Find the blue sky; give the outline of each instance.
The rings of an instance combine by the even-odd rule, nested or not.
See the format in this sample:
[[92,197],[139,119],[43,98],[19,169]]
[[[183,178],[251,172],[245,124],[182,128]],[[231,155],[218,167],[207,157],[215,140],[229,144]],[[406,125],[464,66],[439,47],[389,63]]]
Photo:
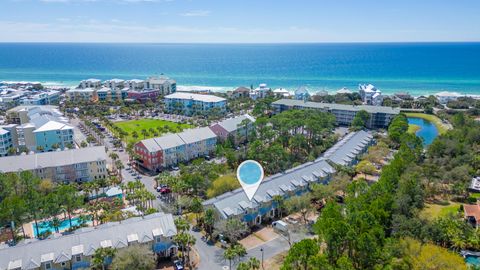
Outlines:
[[258,43],[279,42],[398,42],[421,41],[480,41],[480,1],[476,0],[282,0],[243,0],[239,1],[225,0],[0,0],[0,41],[7,42],[214,42]]

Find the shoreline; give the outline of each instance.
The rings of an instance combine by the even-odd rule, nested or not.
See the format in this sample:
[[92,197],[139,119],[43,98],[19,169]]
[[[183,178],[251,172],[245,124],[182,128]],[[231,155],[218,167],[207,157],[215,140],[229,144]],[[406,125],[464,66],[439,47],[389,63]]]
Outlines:
[[[480,99],[480,90],[476,94],[451,90],[442,89],[434,90],[425,90],[423,94],[411,93],[412,92],[420,92],[420,90],[414,90],[410,91],[406,90],[381,90],[383,95],[392,95],[396,93],[404,92],[408,93],[415,98],[422,96],[426,96],[435,95],[441,93],[447,93],[461,97],[470,97]],[[214,93],[225,93],[228,91],[232,91],[239,87],[243,86],[248,88],[250,86],[246,85],[230,86],[217,86],[195,85],[177,85],[177,90],[186,92],[191,91],[209,90]],[[71,81],[67,82],[49,81],[33,80],[29,81],[25,80],[1,80],[0,83],[40,83],[44,86],[52,88],[76,88],[81,81],[75,82]],[[321,91],[327,91],[329,95],[335,95],[338,90],[331,90],[326,87],[313,87],[305,86],[310,90],[312,95]],[[267,81],[267,85],[273,90],[281,88],[288,90],[292,95],[298,87],[285,87],[269,86]],[[350,91],[354,93],[358,91],[351,87]],[[257,84],[252,86],[257,87]]]

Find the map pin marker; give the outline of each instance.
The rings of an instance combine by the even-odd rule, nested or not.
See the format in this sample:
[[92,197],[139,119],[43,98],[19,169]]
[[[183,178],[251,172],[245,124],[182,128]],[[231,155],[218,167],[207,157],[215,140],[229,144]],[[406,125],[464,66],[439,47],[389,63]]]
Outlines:
[[242,162],[237,169],[237,178],[249,200],[251,201],[253,197],[258,189],[260,184],[263,179],[264,175],[264,171],[260,163],[256,161],[252,160],[247,160]]

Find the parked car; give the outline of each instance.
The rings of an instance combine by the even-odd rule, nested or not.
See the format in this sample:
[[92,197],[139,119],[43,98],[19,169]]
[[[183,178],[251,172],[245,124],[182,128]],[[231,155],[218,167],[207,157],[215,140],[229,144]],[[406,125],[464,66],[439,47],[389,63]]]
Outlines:
[[157,192],[161,193],[162,194],[166,194],[171,193],[171,189],[167,186],[166,185],[162,185],[158,187],[157,188]]
[[175,260],[174,262],[175,270],[184,270],[183,263],[179,260]]

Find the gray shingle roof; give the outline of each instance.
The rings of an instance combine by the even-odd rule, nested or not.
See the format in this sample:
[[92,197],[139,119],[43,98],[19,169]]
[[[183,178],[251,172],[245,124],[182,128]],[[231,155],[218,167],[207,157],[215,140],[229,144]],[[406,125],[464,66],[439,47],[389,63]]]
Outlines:
[[307,108],[329,110],[327,111],[334,110],[357,111],[364,110],[370,113],[400,114],[400,108],[398,108],[383,106],[357,105],[359,106],[353,105],[348,105],[332,103],[305,102],[301,100],[283,99],[271,103],[274,105],[297,106]]
[[55,167],[95,161],[106,160],[107,157],[104,146],[98,146],[92,147],[51,152],[39,153],[28,155],[9,156],[0,158],[0,171],[5,172],[15,172],[21,170],[33,170],[39,168]]
[[177,233],[172,214],[157,213],[144,217],[143,219],[139,217],[126,220],[121,223],[117,222],[109,223],[100,226],[81,229],[72,234],[44,240],[33,240],[27,243],[21,243],[13,247],[7,247],[0,250],[0,269],[7,269],[9,265],[20,260],[22,269],[28,269],[28,266],[38,266],[41,262],[42,256],[45,260],[53,256],[54,262],[60,262],[70,260],[73,254],[77,254],[92,255],[97,248],[101,246],[101,243],[115,247],[123,247],[127,245],[128,241],[128,235],[135,234],[139,237],[139,242],[144,242],[144,240],[152,240],[155,232],[161,231],[163,236],[168,237],[174,236]]

